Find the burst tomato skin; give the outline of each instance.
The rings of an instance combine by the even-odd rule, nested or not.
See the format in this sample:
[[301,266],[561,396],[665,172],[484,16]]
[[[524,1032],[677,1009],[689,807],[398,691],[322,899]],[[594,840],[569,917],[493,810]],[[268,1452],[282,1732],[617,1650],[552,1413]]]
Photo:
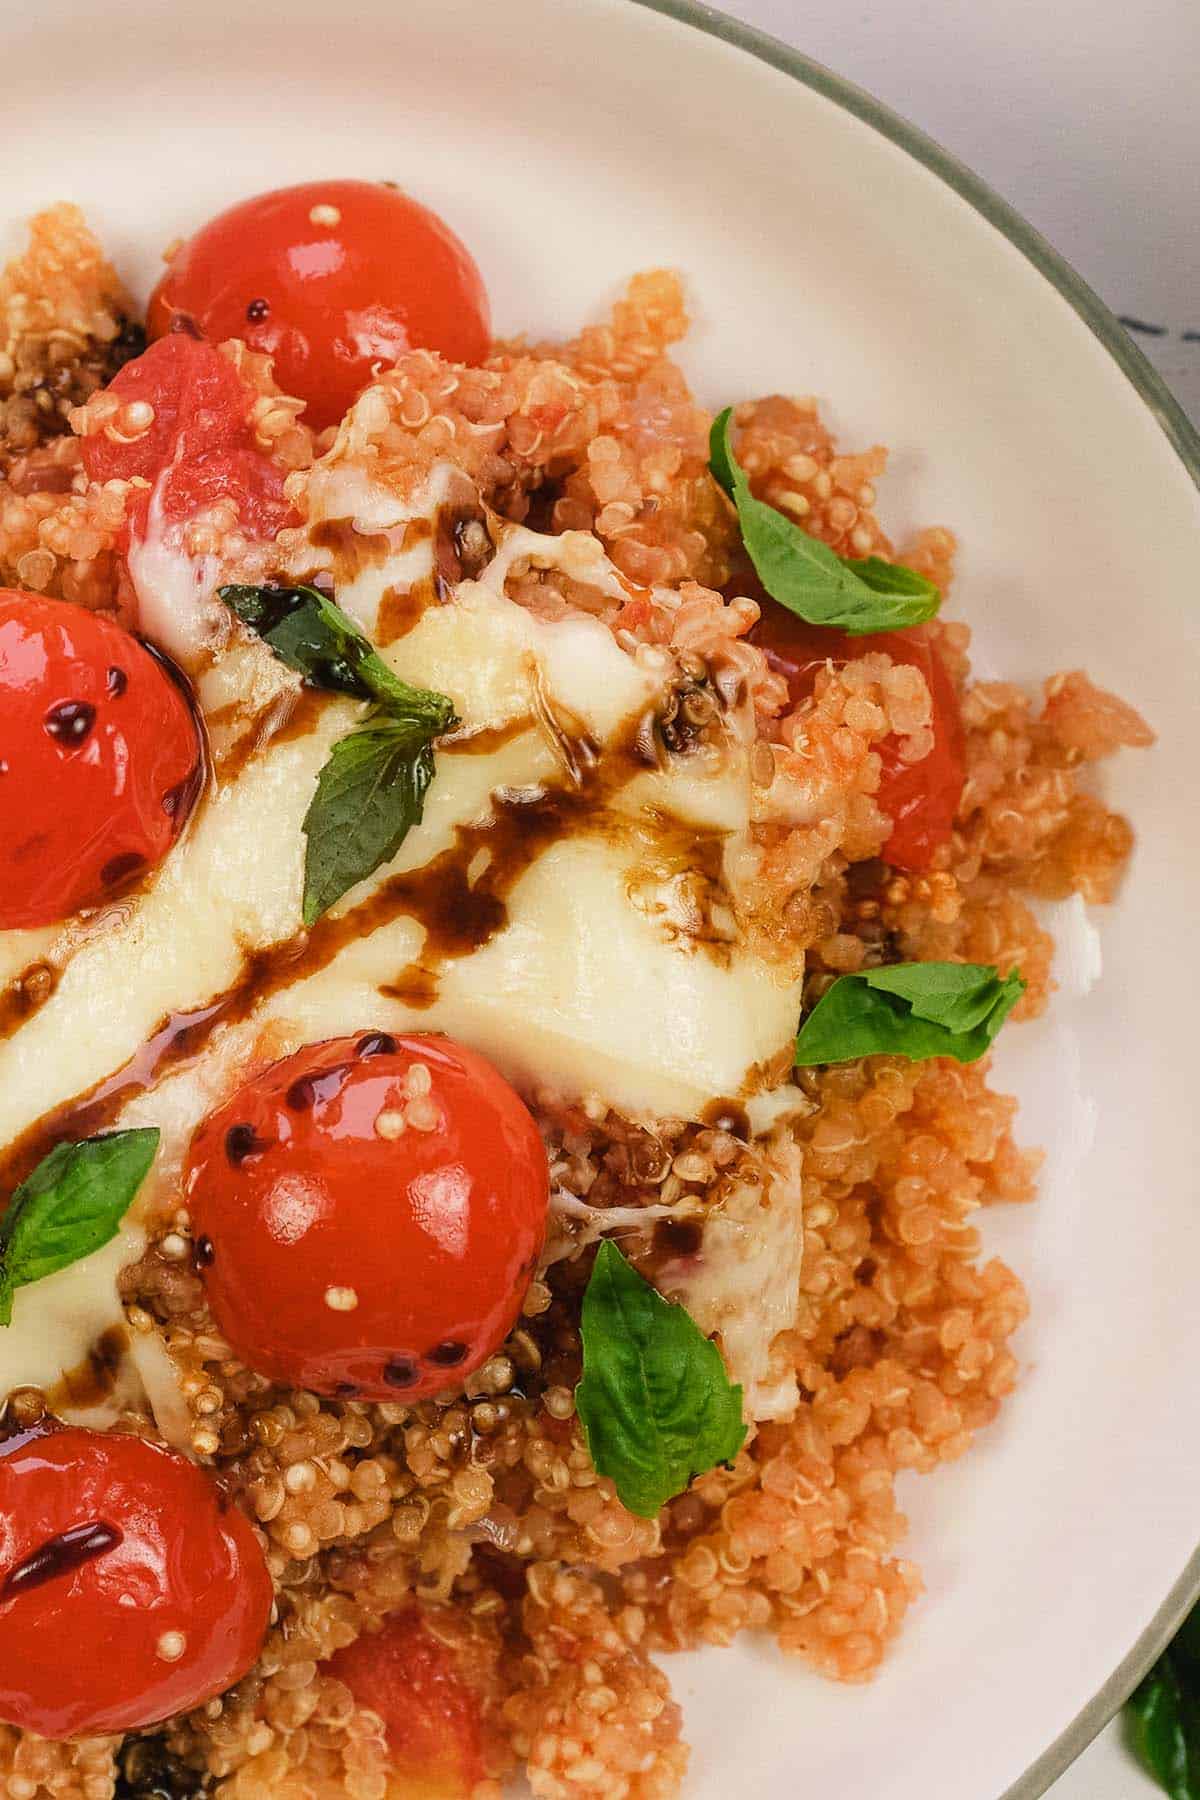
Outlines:
[[154,410],[151,424],[138,432],[123,431],[121,415],[107,427],[82,438],[81,451],[86,472],[93,481],[138,480],[151,485],[137,490],[127,510],[128,530],[135,539],[145,534],[152,496],[166,525],[182,524],[223,499],[236,503],[241,531],[254,538],[269,540],[295,516],[283,493],[284,473],[256,443],[251,418],[256,393],[217,347],[181,331],[161,339],[119,371],[106,391],[120,400],[124,409],[143,403]]
[[306,422],[318,430],[337,423],[379,365],[387,366],[411,348],[430,348],[457,362],[480,363],[490,344],[489,308],[482,278],[469,252],[438,216],[385,182],[340,180],[311,182],[254,196],[215,217],[177,251],[150,301],[147,324],[152,336],[165,334],[182,314],[214,341],[235,337],[273,358],[275,378],[284,392],[306,400]]
[[876,799],[881,810],[893,820],[893,828],[881,854],[892,866],[916,873],[927,869],[937,848],[949,839],[966,777],[965,738],[956,690],[935,645],[923,627],[855,637],[833,629],[809,625],[787,609],[763,597],[763,615],[750,636],[764,651],[770,666],[786,677],[793,706],[810,697],[818,672],[830,661],[836,668],[872,652],[883,652],[895,662],[919,668],[930,690],[934,744],[928,756],[913,764],[901,759],[899,740],[893,735],[875,746],[882,768]]
[[23,592],[0,590],[0,870],[0,930],[54,923],[111,897],[166,856],[188,816],[203,778],[202,749],[193,713],[176,679],[145,647],[110,619],[69,603]]
[[136,1437],[47,1423],[0,1443],[0,1718],[51,1739],[137,1730],[202,1703],[240,1679],[256,1660],[268,1625],[274,1594],[262,1550],[248,1520],[195,1464]]
[[548,1160],[534,1121],[515,1092],[486,1059],[445,1037],[394,1037],[377,1032],[314,1044],[252,1078],[202,1124],[188,1153],[187,1192],[208,1297],[218,1323],[248,1365],[271,1378],[335,1397],[409,1401],[443,1391],[477,1368],[505,1338],[519,1311],[542,1242],[548,1202]]
[[389,1616],[380,1632],[363,1635],[325,1664],[325,1671],[345,1683],[360,1708],[372,1711],[382,1719],[396,1777],[405,1793],[455,1796],[467,1794],[484,1776],[479,1702],[459,1671],[452,1650],[435,1636],[416,1606]]

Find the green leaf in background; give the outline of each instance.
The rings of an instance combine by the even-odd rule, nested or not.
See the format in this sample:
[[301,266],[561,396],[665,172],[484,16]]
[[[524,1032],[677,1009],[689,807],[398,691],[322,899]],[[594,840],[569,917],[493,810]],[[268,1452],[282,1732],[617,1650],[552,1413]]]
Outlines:
[[453,718],[453,705],[447,697],[428,690],[414,688],[396,676],[346,614],[326,595],[311,586],[285,587],[228,585],[217,590],[227,605],[266,642],[279,659],[303,674],[311,685],[374,701],[427,724],[431,735],[449,728]]
[[115,1132],[55,1147],[14,1192],[0,1224],[0,1326],[11,1325],[14,1290],[47,1277],[98,1250],[116,1235],[123,1217],[153,1163],[161,1135],[155,1127]]
[[336,743],[319,776],[316,792],[302,824],[307,839],[303,915],[305,925],[311,927],[343,894],[396,854],[410,829],[422,819],[425,795],[434,775],[434,759],[428,731],[420,722],[379,712],[361,728]]
[[803,1021],[796,1040],[795,1065],[810,1066],[852,1061],[875,1054],[892,1054],[916,1060],[948,1056],[962,1063],[973,1062],[986,1053],[1026,986],[1016,971],[1001,979],[994,966],[930,962],[876,968],[838,977]]
[[639,1516],[654,1518],[665,1502],[684,1490],[693,1476],[734,1457],[745,1439],[741,1387],[730,1382],[721,1354],[682,1306],[669,1303],[630,1266],[611,1240],[599,1249],[582,1307],[583,1377],[576,1390],[577,1409],[596,1470],[614,1481],[622,1504]]
[[1126,1705],[1124,1718],[1126,1739],[1131,1751],[1172,1800],[1200,1800],[1200,1608],[1193,1611],[1175,1639],[1140,1684]]
[[735,503],[745,548],[768,594],[812,625],[835,627],[855,635],[887,631],[917,624],[935,616],[941,602],[937,586],[912,569],[873,556],[862,560],[840,557],[829,545],[807,533],[777,509],[753,496],[746,476],[732,452],[729,433],[732,409],[727,408],[715,418],[710,435],[710,470]]

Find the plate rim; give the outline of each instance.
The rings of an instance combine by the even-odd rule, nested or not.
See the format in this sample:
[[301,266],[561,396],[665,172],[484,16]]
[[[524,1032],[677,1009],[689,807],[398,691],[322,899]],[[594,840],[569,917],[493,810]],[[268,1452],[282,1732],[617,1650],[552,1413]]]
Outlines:
[[[1040,232],[965,164],[915,125],[862,88],[783,41],[700,0],[624,0],[725,43],[777,69],[856,117],[933,173],[1012,244],[1069,305],[1100,342],[1155,419],[1193,484],[1200,492],[1200,434],[1168,386],[1104,301]],[[1167,1645],[1200,1595],[1200,1545],[1140,1635],[1096,1693],[1016,1781],[997,1796],[997,1800],[1038,1800],[1112,1719]]]

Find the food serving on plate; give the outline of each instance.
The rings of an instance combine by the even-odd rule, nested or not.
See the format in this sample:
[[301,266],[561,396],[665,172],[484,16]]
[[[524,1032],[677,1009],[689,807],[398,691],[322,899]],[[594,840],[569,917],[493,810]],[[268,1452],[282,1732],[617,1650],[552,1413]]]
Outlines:
[[1012,1141],[1013,1103],[985,1083],[995,1034],[1049,1000],[1051,948],[1032,897],[1111,898],[1132,836],[1086,785],[1088,764],[1151,735],[1136,713],[1074,672],[1049,679],[1038,705],[1013,685],[969,679],[967,626],[944,619],[955,541],[937,527],[894,549],[873,512],[884,451],[838,452],[811,401],[773,396],[706,413],[667,354],[687,325],[677,276],[637,275],[606,322],[561,345],[492,340],[483,281],[449,228],[390,184],[320,182],[245,201],[172,249],[143,326],[75,209],[46,212],[0,288],[0,1193],[0,1784],[7,1795],[490,1796],[520,1766],[537,1795],[653,1799],[678,1792],[688,1756],[658,1653],[757,1630],[830,1677],[869,1677],[918,1594],[895,1478],[962,1454],[1014,1383],[1023,1287],[1000,1261],[978,1262],[977,1208],[1031,1197],[1035,1158]]

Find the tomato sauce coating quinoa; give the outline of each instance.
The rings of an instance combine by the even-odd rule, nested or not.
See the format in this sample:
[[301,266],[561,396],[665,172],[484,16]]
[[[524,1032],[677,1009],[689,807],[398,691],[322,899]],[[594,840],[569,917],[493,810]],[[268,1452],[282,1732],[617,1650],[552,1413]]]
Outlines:
[[[652,1654],[762,1631],[820,1674],[850,1682],[872,1676],[921,1590],[895,1485],[903,1470],[930,1471],[965,1452],[1018,1379],[1011,1339],[1028,1312],[1020,1277],[998,1260],[981,1261],[977,1211],[1033,1198],[1038,1157],[1014,1141],[1015,1101],[989,1090],[986,1066],[880,1058],[794,1075],[803,1095],[804,1239],[799,1316],[780,1346],[800,1387],[794,1417],[760,1424],[730,1466],[711,1469],[652,1520],[629,1513],[592,1465],[574,1409],[588,1253],[554,1260],[530,1287],[513,1333],[453,1397],[410,1404],[330,1399],[276,1385],[241,1365],[209,1314],[187,1211],[162,1216],[120,1284],[132,1333],[161,1338],[180,1372],[189,1445],[261,1530],[277,1611],[258,1665],[238,1686],[139,1745],[113,1737],[52,1744],[0,1724],[0,1794],[19,1800],[215,1790],[230,1800],[385,1800],[392,1766],[384,1725],[325,1663],[414,1604],[478,1703],[480,1780],[433,1791],[491,1800],[518,1766],[541,1800],[664,1800],[679,1792],[687,1762],[678,1707]],[[953,831],[922,874],[896,872],[880,858],[891,824],[876,804],[880,742],[892,737],[921,754],[930,698],[918,671],[871,654],[820,675],[800,708],[749,638],[760,612],[730,508],[708,472],[709,421],[668,353],[688,325],[679,279],[660,270],[635,277],[608,321],[561,345],[500,344],[482,368],[456,368],[429,351],[408,352],[337,431],[318,441],[274,385],[268,362],[238,346],[227,352],[255,391],[253,427],[303,518],[316,454],[351,462],[368,449],[417,482],[440,460],[462,468],[500,516],[550,531],[593,531],[629,582],[680,589],[679,605],[599,599],[558,568],[516,574],[507,591],[540,615],[596,610],[624,644],[663,642],[741,669],[759,717],[754,773],[763,814],[743,873],[748,930],[807,951],[810,1000],[837,975],[893,960],[961,959],[1020,971],[1028,985],[1016,1017],[1039,1015],[1052,994],[1052,943],[1030,905],[1036,898],[1112,899],[1133,837],[1086,783],[1090,763],[1152,737],[1137,713],[1075,671],[1050,678],[1036,701],[1017,685],[971,680],[968,626],[946,619],[928,628],[961,699],[966,776]],[[79,440],[122,420],[105,392],[128,313],[119,285],[72,208],[36,220],[33,251],[0,286],[0,581],[132,617],[119,551],[133,495],[125,482],[88,483]],[[840,454],[811,400],[771,396],[735,410],[739,458],[756,491],[845,556],[892,555],[949,588],[955,540],[938,526],[893,549],[874,512],[885,450]],[[724,1122],[636,1128],[600,1102],[571,1104],[533,1094],[554,1188],[593,1209],[706,1201],[758,1167],[761,1151]],[[267,557],[221,501],[189,527],[190,547],[250,581]],[[44,1401],[18,1392],[9,1417],[34,1422]],[[650,1235],[627,1252],[651,1274],[658,1251]]]

